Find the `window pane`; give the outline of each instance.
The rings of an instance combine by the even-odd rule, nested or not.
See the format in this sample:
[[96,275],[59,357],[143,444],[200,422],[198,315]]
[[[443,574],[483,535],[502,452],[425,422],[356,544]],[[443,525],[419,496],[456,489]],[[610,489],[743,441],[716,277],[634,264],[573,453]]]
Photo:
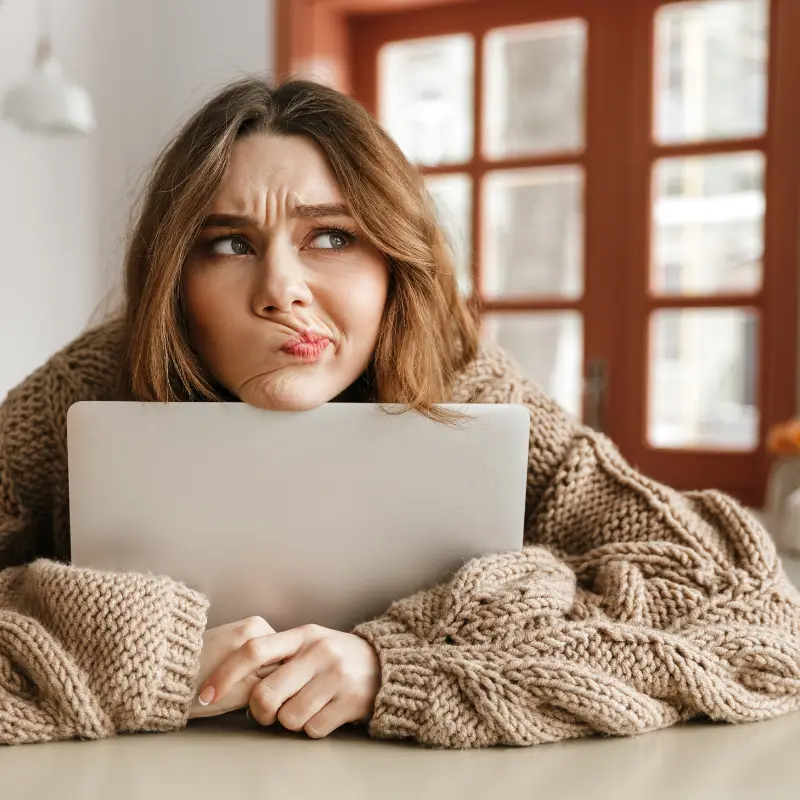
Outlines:
[[765,201],[763,187],[765,157],[760,153],[664,159],[656,163],[654,175],[653,236],[651,283],[653,291],[667,295],[685,294],[689,295],[756,291],[761,287]]
[[729,450],[752,450],[758,445],[759,415],[756,398],[757,377],[758,317],[754,311],[738,309],[671,309],[656,312],[651,319],[651,358],[649,400],[649,440],[654,446],[677,448],[719,448]]
[[446,233],[453,249],[458,283],[465,294],[470,294],[472,290],[471,210],[472,206],[471,183],[469,176],[461,174],[438,176],[427,176],[426,182],[431,195],[435,203],[438,218]]
[[582,317],[578,312],[563,312],[496,313],[486,315],[486,330],[489,337],[496,342],[517,361],[524,373],[569,412],[577,417],[581,417],[583,342]]
[[656,18],[656,78],[655,129],[656,137],[661,143],[761,135],[765,131],[767,86],[766,73],[768,42],[768,0],[706,0],[665,5],[658,12]]
[[489,172],[483,184],[485,221],[483,241],[482,289],[487,296],[529,295],[567,297],[573,298],[581,295],[583,290],[583,173],[580,167],[566,166]]
[[382,48],[379,55],[380,122],[412,162],[427,166],[463,162],[471,158],[473,146],[473,89],[474,45],[472,37],[466,34],[454,35],[390,43]]
[[586,23],[580,18],[540,24],[492,30],[485,36],[485,87],[484,91],[485,153],[494,158],[579,149],[584,145],[584,115]]

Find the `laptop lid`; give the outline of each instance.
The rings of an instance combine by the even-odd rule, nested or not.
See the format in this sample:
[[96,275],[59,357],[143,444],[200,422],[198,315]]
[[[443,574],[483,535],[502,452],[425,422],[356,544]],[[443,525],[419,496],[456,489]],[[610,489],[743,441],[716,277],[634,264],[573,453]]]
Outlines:
[[438,424],[414,412],[391,414],[376,404],[330,404],[305,412],[263,411],[241,403],[144,403],[80,402],[68,411],[68,438],[72,560],[75,565],[103,570],[163,573],[210,596],[210,626],[259,614],[278,631],[311,622],[342,630],[384,612],[392,602],[439,583],[471,557],[517,549],[522,545],[530,415],[523,405],[452,405],[467,417],[455,425]]

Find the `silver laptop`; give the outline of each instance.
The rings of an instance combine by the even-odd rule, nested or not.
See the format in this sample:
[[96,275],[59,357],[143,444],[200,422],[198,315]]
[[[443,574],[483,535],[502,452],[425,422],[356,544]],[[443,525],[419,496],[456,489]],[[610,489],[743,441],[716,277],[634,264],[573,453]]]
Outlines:
[[167,575],[205,593],[211,600],[209,624],[213,626],[255,615],[263,616],[277,631],[312,622],[342,631],[384,612],[392,602],[442,581],[471,557],[519,549],[522,543],[530,415],[523,405],[453,405],[469,417],[455,426],[439,425],[415,413],[390,414],[375,404],[328,404],[308,412],[266,412],[241,403],[140,403],[80,402],[68,411],[68,436],[72,563],[102,570],[148,572]]

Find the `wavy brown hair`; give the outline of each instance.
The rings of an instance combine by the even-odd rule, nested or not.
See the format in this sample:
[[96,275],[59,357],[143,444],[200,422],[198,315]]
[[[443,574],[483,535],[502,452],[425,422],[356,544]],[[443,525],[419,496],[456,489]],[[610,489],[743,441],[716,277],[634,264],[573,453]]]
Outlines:
[[228,169],[234,145],[242,137],[258,134],[307,136],[323,148],[352,215],[369,241],[382,253],[390,269],[390,289],[371,368],[372,399],[379,402],[398,403],[435,418],[441,417],[432,404],[446,401],[453,377],[475,356],[479,340],[476,314],[457,289],[451,250],[434,216],[433,206],[420,175],[362,105],[332,89],[309,81],[290,80],[275,87],[252,77],[231,84],[210,100],[188,121],[157,160],[144,195],[141,213],[131,235],[126,256],[127,391],[135,400],[170,401],[194,398],[222,400],[221,390],[190,347],[182,298],[181,277],[185,260],[199,234],[204,215]]

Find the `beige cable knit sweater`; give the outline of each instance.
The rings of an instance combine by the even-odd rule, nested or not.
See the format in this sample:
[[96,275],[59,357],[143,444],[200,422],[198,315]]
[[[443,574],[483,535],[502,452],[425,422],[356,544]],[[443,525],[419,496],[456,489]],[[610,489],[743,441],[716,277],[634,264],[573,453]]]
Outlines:
[[[525,403],[531,412],[526,547],[521,553],[472,560],[449,583],[394,603],[385,615],[355,629],[376,647],[382,666],[382,682],[369,732],[378,737],[409,737],[434,746],[529,745],[599,732],[618,735],[640,734],[700,715],[731,723],[760,720],[800,708],[800,595],[788,582],[768,535],[736,502],[716,492],[679,493],[646,479],[625,463],[608,440],[575,423],[516,371],[503,355],[487,348],[453,385],[452,401]],[[74,737],[97,738],[119,731],[168,730],[185,725],[202,641],[206,602],[201,595],[164,577],[92,573],[50,561],[69,557],[65,412],[74,401],[114,397],[122,341],[119,326],[110,325],[82,336],[12,392],[0,410],[0,692],[0,742],[19,743]]]

